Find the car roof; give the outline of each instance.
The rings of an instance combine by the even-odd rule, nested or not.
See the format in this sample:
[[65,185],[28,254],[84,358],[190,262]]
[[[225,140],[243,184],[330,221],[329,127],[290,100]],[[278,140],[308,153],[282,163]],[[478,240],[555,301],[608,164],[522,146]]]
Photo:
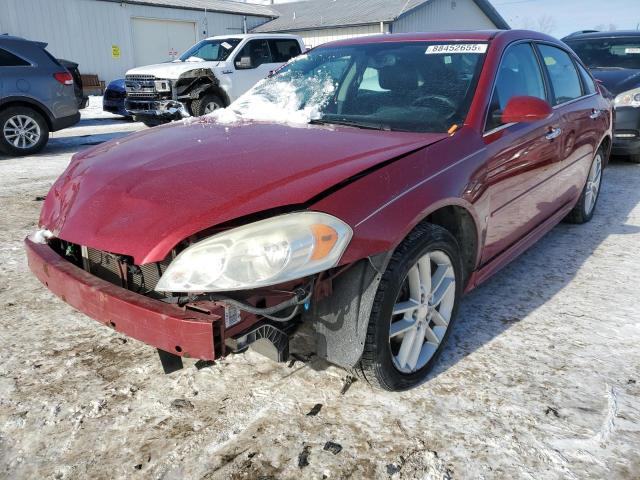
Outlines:
[[276,33],[268,34],[253,33],[255,34],[238,34],[220,35],[206,38],[206,40],[232,39],[239,39],[266,38],[281,38],[294,39],[298,40],[301,38],[297,35],[289,34],[280,34]]
[[0,43],[13,43],[34,44],[40,46],[44,49],[47,45],[47,43],[30,40],[21,37],[4,34],[0,34]]
[[543,40],[547,41],[558,42],[558,40],[542,33],[526,30],[476,30],[474,31],[455,31],[412,33],[372,35],[339,40],[327,43],[320,46],[341,46],[379,43],[433,41],[483,41],[487,42],[499,37],[507,37],[507,40],[529,39],[534,40]]
[[640,31],[636,30],[623,30],[619,31],[603,31],[583,33],[575,33],[563,38],[563,41],[588,39],[611,38],[636,37],[640,37]]

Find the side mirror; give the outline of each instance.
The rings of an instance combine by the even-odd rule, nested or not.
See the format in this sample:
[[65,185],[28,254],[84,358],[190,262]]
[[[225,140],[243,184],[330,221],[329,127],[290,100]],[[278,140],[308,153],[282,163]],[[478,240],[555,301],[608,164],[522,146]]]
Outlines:
[[238,59],[236,59],[235,63],[235,67],[238,69],[248,69],[252,68],[252,64],[251,57],[246,56],[248,57],[242,57]]
[[530,123],[549,118],[553,114],[553,110],[550,104],[546,101],[536,97],[528,96],[516,96],[510,99],[501,115],[502,124],[515,123]]

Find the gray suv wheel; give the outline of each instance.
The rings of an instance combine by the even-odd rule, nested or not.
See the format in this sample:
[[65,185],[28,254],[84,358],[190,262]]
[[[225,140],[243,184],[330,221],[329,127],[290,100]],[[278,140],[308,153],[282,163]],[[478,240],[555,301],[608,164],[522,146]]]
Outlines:
[[0,149],[9,154],[15,156],[23,156],[33,154],[39,152],[47,143],[49,136],[49,129],[47,124],[43,117],[36,111],[28,107],[9,107],[6,110],[0,111]]

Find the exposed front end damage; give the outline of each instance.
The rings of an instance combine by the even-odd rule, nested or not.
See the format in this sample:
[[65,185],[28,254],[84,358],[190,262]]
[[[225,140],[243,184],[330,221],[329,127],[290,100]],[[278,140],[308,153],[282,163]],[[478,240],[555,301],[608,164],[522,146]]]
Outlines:
[[127,75],[125,81],[126,91],[125,108],[133,115],[144,121],[163,123],[169,121],[187,117],[195,114],[192,108],[192,103],[208,93],[213,93],[228,104],[228,97],[219,84],[218,80],[211,70],[207,68],[198,68],[183,73],[176,79],[170,79],[158,78],[152,75]]
[[303,322],[309,322],[315,329],[316,353],[332,363],[348,368],[355,366],[361,354],[372,304],[388,255],[382,255],[289,284],[250,292],[237,292],[233,294],[202,294],[186,296],[176,296],[155,291],[154,287],[174,256],[174,251],[165,261],[139,266],[129,257],[103,252],[71,243],[37,232],[25,240],[29,268],[42,283],[65,302],[108,327],[157,348],[165,371],[169,373],[182,367],[182,357],[212,361],[250,348],[277,362],[288,361],[290,336]]

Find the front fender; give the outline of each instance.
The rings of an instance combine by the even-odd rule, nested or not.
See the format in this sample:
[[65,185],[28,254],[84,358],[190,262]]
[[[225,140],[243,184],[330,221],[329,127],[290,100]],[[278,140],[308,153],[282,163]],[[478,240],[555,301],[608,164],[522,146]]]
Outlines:
[[489,210],[488,201],[483,190],[486,172],[485,165],[486,158],[484,146],[472,135],[463,136],[461,131],[460,138],[449,138],[399,160],[349,184],[312,205],[312,209],[332,214],[352,226],[354,233],[352,241],[341,259],[341,264],[349,264],[374,255],[394,250],[412,229],[432,213],[445,206],[458,206],[464,208],[474,220],[478,242],[476,255],[478,259],[484,235],[485,219]]

